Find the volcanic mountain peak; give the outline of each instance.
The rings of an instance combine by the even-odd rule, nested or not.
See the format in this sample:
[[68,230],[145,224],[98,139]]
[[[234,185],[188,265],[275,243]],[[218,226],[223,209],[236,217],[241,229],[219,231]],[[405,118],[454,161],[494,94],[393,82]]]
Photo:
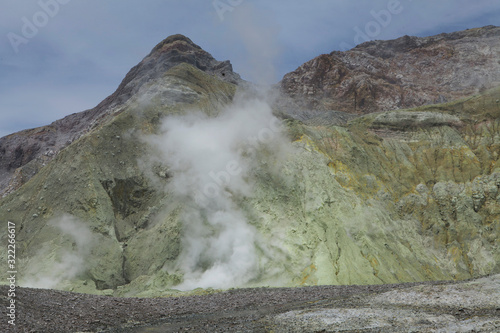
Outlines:
[[189,38],[181,34],[176,34],[168,37],[159,43],[154,47],[149,55],[150,56],[159,52],[163,52],[167,49],[177,48],[179,49],[186,48],[184,49],[190,48],[202,51],[206,53],[201,47],[196,44]]
[[[232,66],[229,61],[217,61],[207,52],[183,35],[177,34],[167,38],[154,47],[152,51],[137,65],[129,71],[115,92],[92,109],[70,115],[47,126],[22,131],[0,138],[0,153],[2,157],[0,161],[0,196],[13,192],[32,177],[62,149],[93,129],[119,113],[130,99],[147,89],[154,90],[154,85],[161,86],[166,72],[181,64],[189,64],[206,73],[231,84],[238,84],[244,82],[237,73],[233,72]],[[173,103],[177,98],[166,92],[170,86],[158,88],[156,93],[165,94]],[[147,96],[151,97],[151,92],[147,92]]]
[[[116,92],[95,109],[68,117],[47,127],[26,131],[0,139],[0,182],[17,173],[9,189],[17,192],[0,199],[0,217],[16,224],[17,257],[24,285],[64,288],[76,291],[130,296],[161,295],[170,288],[187,289],[198,287],[287,286],[327,284],[371,284],[467,278],[500,273],[500,122],[500,87],[445,104],[359,116],[332,110],[331,101],[349,105],[353,96],[358,113],[370,111],[370,105],[387,110],[410,103],[424,104],[438,93],[461,96],[479,87],[476,83],[500,81],[498,67],[499,44],[497,35],[451,39],[396,52],[391,59],[368,54],[362,47],[347,52],[320,56],[285,77],[297,101],[318,101],[318,108],[304,111],[277,127],[269,104],[237,91],[228,62],[219,62],[184,36],[176,35],[164,40],[129,73]],[[290,107],[273,110],[290,116]],[[7,228],[2,229],[0,239],[8,239]],[[413,38],[404,38],[399,43],[411,45]],[[7,261],[7,251],[0,252],[0,257]],[[289,135],[282,138],[278,128]],[[6,272],[0,279],[7,281]]]
[[143,84],[161,77],[168,70],[182,63],[187,63],[203,71],[216,76],[222,80],[236,84],[243,82],[238,74],[233,72],[232,66],[229,61],[218,61],[213,58],[211,54],[205,51],[186,37],[180,34],[176,34],[168,37],[154,47],[152,51],[137,65],[131,69],[113,95],[112,95],[100,104],[106,105],[121,104],[127,100],[141,88]]

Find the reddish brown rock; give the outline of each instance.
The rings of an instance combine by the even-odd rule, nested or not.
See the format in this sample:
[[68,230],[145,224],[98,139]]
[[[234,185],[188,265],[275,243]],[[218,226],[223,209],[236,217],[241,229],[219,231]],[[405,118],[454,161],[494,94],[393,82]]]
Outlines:
[[481,90],[500,84],[500,27],[488,26],[486,27],[422,38],[406,36],[394,40],[366,42],[346,52],[335,51],[329,54],[321,55],[304,64],[294,71],[284,76],[280,84],[283,92],[294,99],[303,108],[323,110],[335,110],[359,114],[413,107],[428,104],[449,101],[476,93]]

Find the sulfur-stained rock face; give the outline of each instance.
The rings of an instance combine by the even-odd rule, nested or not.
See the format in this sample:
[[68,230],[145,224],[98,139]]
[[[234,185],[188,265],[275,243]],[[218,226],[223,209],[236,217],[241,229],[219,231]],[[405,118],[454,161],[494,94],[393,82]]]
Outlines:
[[500,82],[500,65],[498,61],[500,53],[500,28],[491,26],[481,28],[423,38],[405,36],[395,40],[366,42],[346,52],[334,52],[322,55],[304,64],[294,71],[284,76],[280,84],[282,91],[296,100],[302,107],[323,110],[335,110],[358,114],[412,107],[449,101],[476,93],[481,89],[491,88]]
[[[248,151],[225,139],[226,128],[218,127],[207,137],[191,133],[186,146],[174,136],[155,145],[150,142],[164,133],[164,118],[186,116],[186,127],[205,131],[216,117],[232,118],[222,111],[243,94],[235,83],[239,80],[226,63],[217,63],[184,36],[173,36],[158,45],[127,77],[119,90],[127,97],[110,116],[96,122],[66,147],[43,161],[17,186],[13,186],[0,201],[0,217],[16,224],[17,253],[21,284],[107,294],[153,296],[175,287],[186,279],[186,265],[179,259],[192,260],[186,254],[186,246],[201,254],[194,273],[200,274],[217,266],[221,262],[210,262],[203,254],[207,243],[229,230],[220,224],[210,224],[211,205],[201,205],[198,194],[182,190],[198,180],[190,174],[181,185],[178,180],[184,169],[206,166],[211,158],[179,159],[176,165],[166,163],[162,153],[168,157],[180,153],[175,144],[188,150],[201,142],[206,144],[203,154],[215,143],[236,150],[252,161],[247,168],[229,163],[225,170],[207,169],[214,183],[223,187],[225,200],[215,215],[231,210],[235,229],[244,221],[240,243],[251,238],[252,248],[228,242],[229,253],[221,253],[219,258],[234,257],[249,251],[256,256],[252,278],[237,286],[343,284],[372,284],[431,280],[464,279],[500,272],[499,234],[500,230],[500,91],[498,87],[455,101],[409,109],[390,110],[354,117],[331,111],[322,115],[315,109],[298,116],[297,111],[276,105],[276,113],[284,116],[286,138],[271,133],[268,125],[251,138],[255,151]],[[496,28],[488,28],[439,37],[427,43],[446,43],[471,38],[495,38]],[[249,109],[244,125],[249,126],[259,110]],[[197,227],[185,227],[190,219],[203,220]],[[6,227],[0,231],[0,242],[6,242],[8,232]],[[244,190],[235,190],[230,181],[244,183]],[[21,177],[31,166],[29,161],[17,172]],[[402,48],[395,40],[395,58]],[[0,249],[0,260],[6,260],[7,252]],[[189,233],[201,235],[193,243]],[[245,93],[252,98],[259,97],[258,93]],[[196,128],[199,118],[207,122]]]
[[[302,283],[344,284],[441,279],[445,276],[462,279],[475,274],[489,274],[499,269],[498,237],[500,216],[499,211],[498,183],[500,175],[497,160],[500,136],[497,126],[500,109],[497,103],[500,90],[496,89],[483,95],[458,102],[412,110],[378,113],[355,119],[346,127],[301,126],[298,144],[302,152],[295,155],[291,171],[302,191],[290,191],[297,194],[297,200],[290,206],[301,207],[299,216],[286,216],[286,220],[300,221],[293,225],[285,238],[291,248],[300,253],[296,258],[310,258],[310,264],[302,273]],[[481,139],[471,140],[471,126]],[[273,203],[266,208],[272,211],[277,206]],[[323,155],[324,160],[319,159],[318,152]]]

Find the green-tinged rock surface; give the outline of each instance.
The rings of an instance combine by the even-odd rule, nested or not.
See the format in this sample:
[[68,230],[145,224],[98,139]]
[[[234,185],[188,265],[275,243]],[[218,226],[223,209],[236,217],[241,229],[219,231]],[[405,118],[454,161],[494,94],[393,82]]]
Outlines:
[[[178,222],[173,218],[162,220],[157,211],[169,198],[151,182],[139,165],[148,150],[147,144],[141,140],[142,135],[152,133],[159,125],[160,119],[167,115],[185,112],[190,107],[196,107],[212,114],[231,100],[235,90],[235,86],[216,79],[187,64],[181,64],[165,73],[161,83],[167,87],[171,84],[175,87],[168,97],[170,104],[162,103],[163,93],[154,83],[146,88],[144,94],[151,94],[146,101],[136,97],[124,106],[119,115],[60,152],[58,156],[15,193],[2,199],[0,209],[2,219],[15,222],[17,231],[18,261],[21,282],[50,287],[63,286],[81,281],[91,281],[93,291],[114,288],[127,283],[140,276],[154,274],[168,258],[175,258],[179,251]],[[63,214],[70,214],[78,226],[84,226],[92,235],[84,254],[76,248],[75,238],[46,222],[53,221],[65,223],[68,218]],[[61,271],[71,270],[70,281],[61,281]],[[60,260],[68,253],[75,256],[75,260]],[[149,171],[157,172],[167,180],[168,175],[159,169]],[[186,104],[186,95],[191,96],[191,104]],[[6,259],[7,252],[1,251],[2,258]],[[8,235],[2,231],[2,240]]]
[[[246,189],[239,191],[226,184],[223,205],[244,221],[242,240],[253,239],[252,253],[258,255],[249,280],[238,286],[278,286],[376,284],[438,280],[461,280],[500,272],[499,234],[500,230],[500,89],[496,88],[468,98],[444,104],[370,114],[350,120],[345,126],[308,125],[298,120],[285,119],[286,143],[276,137],[243,156],[253,160],[239,179]],[[64,289],[81,292],[134,296],[175,295],[176,286],[186,280],[184,262],[188,245],[196,250],[197,243],[185,241],[193,230],[185,226],[194,206],[198,207],[195,216],[208,221],[211,213],[209,205],[200,205],[195,194],[180,195],[175,181],[183,167],[170,168],[150,139],[163,131],[162,122],[165,117],[188,115],[198,111],[211,120],[238,96],[245,94],[235,84],[187,63],[180,63],[147,81],[109,117],[63,149],[20,188],[0,199],[1,222],[13,221],[16,225],[18,281],[22,285]],[[226,231],[222,225],[205,223],[200,243]],[[219,261],[207,262],[202,243],[196,272],[217,267]],[[221,253],[221,258],[238,256],[241,244],[231,244],[231,254]],[[187,168],[208,162],[201,159],[185,162]],[[1,228],[0,242],[7,245],[7,228]],[[5,246],[0,252],[0,260],[6,262],[7,254]],[[287,110],[276,107],[275,114],[286,114]]]

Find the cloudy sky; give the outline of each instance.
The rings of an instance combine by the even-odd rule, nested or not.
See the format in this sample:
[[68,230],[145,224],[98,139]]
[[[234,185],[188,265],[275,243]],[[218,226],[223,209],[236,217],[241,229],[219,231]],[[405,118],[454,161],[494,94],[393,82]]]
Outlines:
[[158,43],[169,35],[180,33],[187,36],[219,60],[230,59],[235,70],[249,81],[276,82],[286,73],[318,55],[336,50],[344,50],[368,39],[391,39],[406,35],[425,36],[489,25],[500,25],[500,4],[498,0],[311,0],[307,1],[261,0],[10,0],[0,0],[0,125],[0,137],[16,131],[48,124],[66,115],[92,108],[115,90],[130,68],[137,64]]

